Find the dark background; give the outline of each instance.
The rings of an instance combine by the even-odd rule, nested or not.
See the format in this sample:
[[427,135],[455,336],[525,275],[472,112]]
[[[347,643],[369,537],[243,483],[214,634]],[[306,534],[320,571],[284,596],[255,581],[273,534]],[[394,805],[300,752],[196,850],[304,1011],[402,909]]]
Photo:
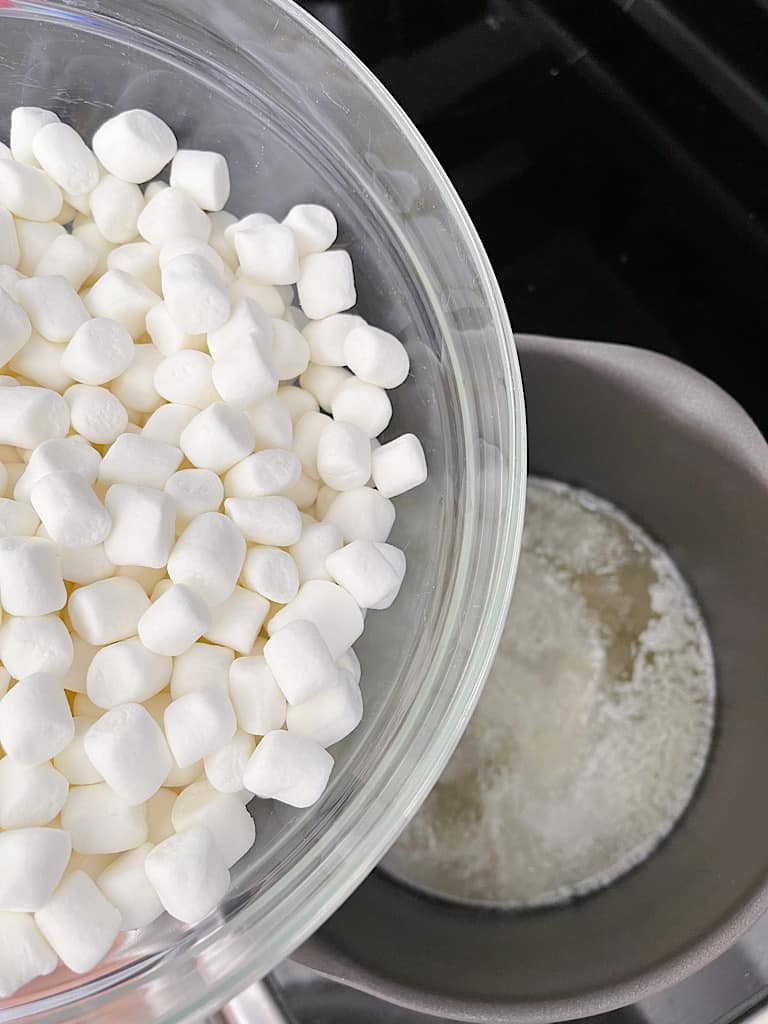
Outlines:
[[372,68],[418,125],[462,195],[495,267],[515,330],[622,342],[661,350],[698,367],[736,396],[768,433],[768,407],[762,370],[768,323],[764,298],[767,263],[768,0],[410,0],[304,0],[302,5],[332,29]]

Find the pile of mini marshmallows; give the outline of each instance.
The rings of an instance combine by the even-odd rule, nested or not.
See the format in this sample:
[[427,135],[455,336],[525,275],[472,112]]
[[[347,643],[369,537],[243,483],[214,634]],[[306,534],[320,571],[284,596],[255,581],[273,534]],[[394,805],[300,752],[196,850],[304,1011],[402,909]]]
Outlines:
[[[10,148],[0,143],[0,496],[0,872],[0,997],[55,968],[58,957],[73,972],[88,972],[110,951],[119,931],[145,927],[164,910],[185,923],[197,922],[228,892],[230,868],[254,843],[254,823],[245,805],[253,795],[307,808],[322,795],[334,762],[327,750],[361,721],[360,666],[351,647],[363,632],[365,610],[389,607],[406,572],[404,552],[386,543],[396,515],[391,499],[426,480],[421,443],[410,433],[379,445],[392,413],[387,391],[405,381],[410,361],[400,341],[347,311],[356,301],[351,260],[336,242],[334,214],[320,205],[295,205],[280,222],[261,212],[240,219],[222,210],[229,196],[228,162],[218,153],[178,149],[172,129],[147,110],[127,110],[101,125],[89,146],[50,110],[18,107],[11,115]],[[169,185],[154,178],[170,163]]]

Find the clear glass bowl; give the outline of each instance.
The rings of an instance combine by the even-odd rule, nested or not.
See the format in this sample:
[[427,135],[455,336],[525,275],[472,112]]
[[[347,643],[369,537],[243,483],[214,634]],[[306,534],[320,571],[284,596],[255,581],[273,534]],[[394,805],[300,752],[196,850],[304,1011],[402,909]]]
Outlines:
[[183,146],[221,150],[229,159],[234,184],[230,207],[237,214],[261,209],[281,216],[293,201],[312,200],[328,204],[340,216],[340,243],[348,247],[355,263],[360,313],[403,338],[411,355],[412,375],[393,395],[394,415],[388,434],[414,431],[424,442],[430,473],[428,484],[400,499],[392,540],[407,551],[408,572],[402,593],[390,611],[372,613],[360,645],[366,713],[359,730],[333,751],[338,763],[323,799],[305,813],[255,800],[258,843],[234,869],[232,890],[218,911],[191,930],[164,919],[142,933],[131,934],[88,978],[56,972],[0,1006],[0,1020],[103,1021],[107,1004],[110,1021],[178,1021],[198,1018],[268,971],[323,922],[375,865],[434,783],[468,720],[492,658],[511,592],[522,526],[525,482],[524,406],[512,335],[495,279],[469,219],[439,165],[401,109],[347,49],[289,0],[231,0],[52,2],[0,1],[0,137],[7,136],[9,110],[19,104],[50,106],[87,136],[112,112],[141,105],[168,119]]

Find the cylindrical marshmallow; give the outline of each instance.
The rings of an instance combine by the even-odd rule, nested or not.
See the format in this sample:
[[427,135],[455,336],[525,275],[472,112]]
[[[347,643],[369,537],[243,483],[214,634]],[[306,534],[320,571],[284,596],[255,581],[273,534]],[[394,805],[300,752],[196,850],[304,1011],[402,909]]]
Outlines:
[[394,335],[370,325],[366,324],[354,328],[346,337],[344,350],[346,364],[361,380],[385,388],[394,388],[403,383],[409,373],[409,356],[403,345]]
[[230,882],[229,872],[209,830],[204,825],[193,825],[159,843],[148,855],[145,862],[146,874],[166,911],[174,917],[186,923],[196,923],[212,911],[227,892]]
[[87,481],[79,474],[67,471],[48,473],[32,487],[30,501],[51,539],[58,544],[70,548],[93,546],[105,540],[111,528],[111,515],[98,499]]
[[[86,308],[92,317],[111,318],[124,326],[134,340],[138,339],[144,332],[147,312],[161,301],[160,297],[137,278],[123,270],[111,269],[101,275],[88,292],[84,300]],[[146,347],[141,345],[134,348],[134,363],[140,349]],[[126,404],[131,405],[125,398],[119,396]],[[130,373],[130,368],[123,372]]]
[[175,657],[187,650],[211,626],[211,616],[207,605],[197,594],[181,583],[172,586],[145,611],[138,623],[138,636],[147,649],[159,654]]
[[70,839],[65,830],[56,828],[19,828],[0,833],[0,911],[36,911],[45,904],[61,879],[70,856],[71,848]]
[[331,578],[326,566],[326,558],[342,546],[343,538],[340,529],[333,523],[319,522],[305,525],[299,540],[290,547],[290,552],[296,563],[301,583],[315,579],[326,580]]
[[240,793],[243,789],[243,776],[247,762],[255,747],[254,736],[238,729],[229,742],[205,758],[204,763],[206,777],[213,788],[222,793]]
[[354,424],[331,421],[324,428],[318,440],[317,453],[317,466],[319,475],[324,482],[338,491],[346,491],[364,486],[371,476],[371,453],[369,436]]
[[193,418],[181,432],[180,447],[190,462],[197,467],[219,473],[223,472],[244,458],[254,449],[254,429],[246,415],[222,402],[214,402]]
[[194,691],[172,701],[165,710],[164,723],[166,738],[176,763],[182,768],[192,764],[218,749],[231,739],[237,726],[234,710],[227,694],[220,687],[214,686],[203,690]]
[[91,726],[84,738],[84,747],[86,755],[108,785],[130,806],[142,805],[160,788],[172,765],[170,754],[162,731],[144,707],[135,703],[127,703],[108,711]]
[[271,636],[264,649],[264,657],[277,683],[289,704],[298,704],[310,699],[322,690],[338,685],[339,673],[334,660],[314,621],[295,619]]
[[239,728],[244,732],[253,736],[261,736],[274,729],[279,729],[284,725],[286,716],[286,700],[263,656],[248,656],[235,659],[231,666],[229,674],[230,696],[236,715]]
[[248,277],[260,284],[269,285],[286,285],[295,283],[299,276],[299,264],[296,237],[289,227],[275,223],[257,226],[237,231],[234,236],[234,242],[241,268]]
[[74,384],[65,391],[64,396],[70,408],[71,427],[92,444],[109,444],[115,441],[128,427],[128,412],[117,397],[105,388],[83,384]]
[[331,404],[331,411],[335,421],[355,425],[370,438],[377,437],[389,424],[392,414],[391,402],[385,390],[375,385],[367,383],[353,377],[338,390]]
[[380,494],[388,498],[394,497],[422,484],[427,478],[427,469],[425,455],[419,439],[413,434],[407,433],[377,448],[372,454],[371,460],[373,481]]
[[196,690],[217,686],[227,693],[230,666],[233,660],[233,651],[225,647],[203,642],[195,643],[179,656],[175,657],[170,687],[172,700]]
[[88,311],[77,293],[66,278],[54,275],[46,277],[31,277],[19,283],[16,290],[18,301],[25,309],[35,330],[48,341],[60,343],[69,341],[77,330],[88,318]]
[[104,646],[136,635],[139,620],[149,607],[149,600],[144,590],[136,580],[126,577],[116,576],[74,589],[69,599],[68,606],[69,621],[72,627],[86,643],[96,646]]
[[258,744],[247,765],[244,777],[245,787],[263,799],[272,798],[295,807],[308,807],[317,801],[324,791],[334,763],[332,756],[319,744],[302,736],[282,730],[276,730],[265,735]]
[[251,652],[270,607],[269,603],[265,598],[237,585],[229,598],[212,608],[212,623],[205,635],[205,639],[214,644],[220,644],[242,653]]
[[61,815],[62,827],[70,833],[73,849],[84,854],[97,854],[120,853],[140,845],[147,840],[147,826],[145,809],[142,804],[132,806],[103,781],[92,785],[71,787]]
[[31,766],[24,765],[5,755],[0,761],[0,829],[15,829],[45,826],[58,815],[66,799],[69,786],[67,778],[48,763]]
[[268,634],[273,637],[288,624],[298,619],[314,622],[334,659],[339,657],[362,635],[364,622],[360,608],[348,592],[334,583],[323,580],[310,580],[302,585],[296,598],[271,617],[268,626]]
[[54,615],[25,617],[7,617],[0,628],[0,660],[15,679],[21,679],[39,672],[47,673],[58,678],[64,677],[73,662],[73,643],[66,626],[58,616]]
[[146,241],[160,247],[180,236],[198,238],[207,243],[211,228],[210,223],[206,215],[184,191],[171,187],[158,193],[145,205],[138,218],[137,225],[139,233]]
[[99,181],[99,170],[96,158],[75,130],[66,124],[56,121],[41,127],[32,140],[33,154],[41,167],[61,189],[75,195],[80,195],[91,192]]
[[207,211],[221,211],[229,197],[230,181],[228,165],[224,156],[215,152],[183,149],[178,151],[171,164],[170,177],[170,185],[180,189],[189,195],[200,208]]
[[[160,568],[166,564],[173,544],[175,524],[175,506],[171,497],[155,488],[124,484],[113,484],[106,493],[105,504],[112,518],[112,530],[104,543],[106,555],[113,564],[143,566],[150,568]],[[0,589],[2,576],[2,563],[0,555]]]
[[157,116],[146,110],[132,109],[121,113],[104,122],[95,133],[93,139],[93,151],[108,172],[123,180],[139,184],[152,180],[173,158],[177,149],[176,139],[170,128]]
[[299,584],[298,571],[295,561],[288,552],[274,547],[256,546],[248,550],[241,575],[241,580],[245,586],[275,603],[284,604],[292,600],[296,595]]
[[91,216],[102,235],[110,242],[117,245],[131,242],[138,234],[137,221],[145,204],[143,195],[137,185],[122,180],[108,173],[99,182],[90,195]]
[[221,505],[224,495],[224,489],[220,478],[208,469],[186,469],[174,473],[166,482],[163,490],[173,498],[176,509],[177,523],[186,523],[204,512],[217,511]]
[[164,911],[155,891],[149,882],[145,870],[146,857],[153,847],[151,843],[145,843],[133,850],[128,851],[117,858],[97,876],[96,881],[99,888],[110,902],[120,912],[121,930],[126,931],[145,927],[157,918]]
[[173,582],[184,584],[197,593],[210,605],[216,605],[226,600],[233,592],[242,568],[246,551],[246,545],[241,532],[226,516],[214,511],[197,516],[185,529],[176,543],[168,561],[168,575]]
[[93,385],[105,384],[117,377],[130,366],[133,356],[134,347],[132,338],[124,326],[109,318],[97,317],[85,322],[77,329],[66,346],[62,358],[62,369],[78,382]]
[[283,320],[274,320],[273,325],[273,340],[272,355],[275,374],[280,381],[292,380],[304,372],[309,364],[309,346],[300,332],[291,324]]
[[295,453],[281,449],[266,449],[248,456],[233,466],[227,473],[224,480],[225,493],[227,497],[256,497],[280,494],[297,483],[301,474],[301,462]]
[[325,521],[333,523],[340,528],[346,542],[357,540],[367,540],[384,543],[387,539],[395,521],[395,511],[392,502],[370,486],[356,489],[339,493],[332,502],[325,515]]
[[146,649],[137,638],[131,638],[103,647],[94,657],[87,671],[87,695],[97,707],[109,709],[127,702],[142,702],[158,693],[169,683],[172,667],[172,658],[157,654]]
[[315,741],[326,748],[335,744],[351,733],[360,722],[363,712],[363,703],[359,687],[347,673],[340,673],[341,677],[338,684],[317,694],[302,704],[294,705],[288,709],[286,722],[288,731]]
[[365,324],[364,319],[358,315],[340,313],[318,320],[310,320],[301,331],[310,346],[311,359],[314,364],[340,367],[346,364],[344,345],[347,336],[352,329]]
[[318,253],[311,253],[302,259],[297,287],[299,300],[303,312],[312,320],[321,319],[346,310],[356,303],[356,294],[351,260],[348,253],[342,249]]
[[292,207],[283,220],[283,224],[291,228],[294,234],[299,255],[303,257],[310,253],[323,252],[331,246],[336,239],[338,227],[334,214],[326,207],[316,204],[300,204]]
[[60,189],[42,170],[9,160],[0,160],[0,198],[4,206],[17,217],[35,221],[44,221],[53,220],[60,212],[63,200]]
[[193,783],[180,794],[173,807],[172,820],[176,831],[180,832],[193,825],[203,825],[208,829],[221,853],[227,867],[231,867],[251,848],[255,839],[255,824],[239,795],[220,793],[206,781]]
[[60,610],[66,602],[66,594],[55,545],[50,541],[35,537],[9,537],[0,540],[0,603],[8,614],[22,616],[43,615]]
[[243,536],[252,542],[271,546],[282,547],[296,543],[301,534],[301,516],[294,502],[283,496],[267,496],[247,498],[227,498],[224,503],[226,512],[231,518]]
[[44,673],[37,673],[20,680],[0,701],[0,742],[8,755],[24,765],[40,764],[53,757],[67,746],[74,736],[74,727],[68,703],[60,683],[54,676]]
[[193,335],[214,331],[226,323],[230,313],[230,300],[222,280],[208,261],[199,255],[189,254],[177,256],[162,269],[162,281],[163,297],[173,320],[182,331]]

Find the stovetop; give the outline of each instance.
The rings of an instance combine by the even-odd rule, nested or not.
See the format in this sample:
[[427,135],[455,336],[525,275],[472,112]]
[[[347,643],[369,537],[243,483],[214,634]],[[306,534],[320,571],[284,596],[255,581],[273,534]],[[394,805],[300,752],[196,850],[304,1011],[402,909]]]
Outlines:
[[[761,359],[768,334],[768,306],[763,299],[768,260],[768,189],[765,184],[768,140],[768,0],[539,0],[303,0],[303,5],[337,34],[369,65],[405,108],[435,151],[466,204],[495,267],[516,331],[615,341],[663,351],[696,367],[732,393],[768,433],[768,413]],[[694,978],[630,1008],[591,1020],[605,1024],[731,1024],[768,999],[768,920],[763,920],[734,948]],[[433,1020],[371,999],[288,962],[277,968],[257,997],[267,1000],[229,1020],[271,1021],[266,1005],[273,1003],[292,1024],[426,1024]]]

